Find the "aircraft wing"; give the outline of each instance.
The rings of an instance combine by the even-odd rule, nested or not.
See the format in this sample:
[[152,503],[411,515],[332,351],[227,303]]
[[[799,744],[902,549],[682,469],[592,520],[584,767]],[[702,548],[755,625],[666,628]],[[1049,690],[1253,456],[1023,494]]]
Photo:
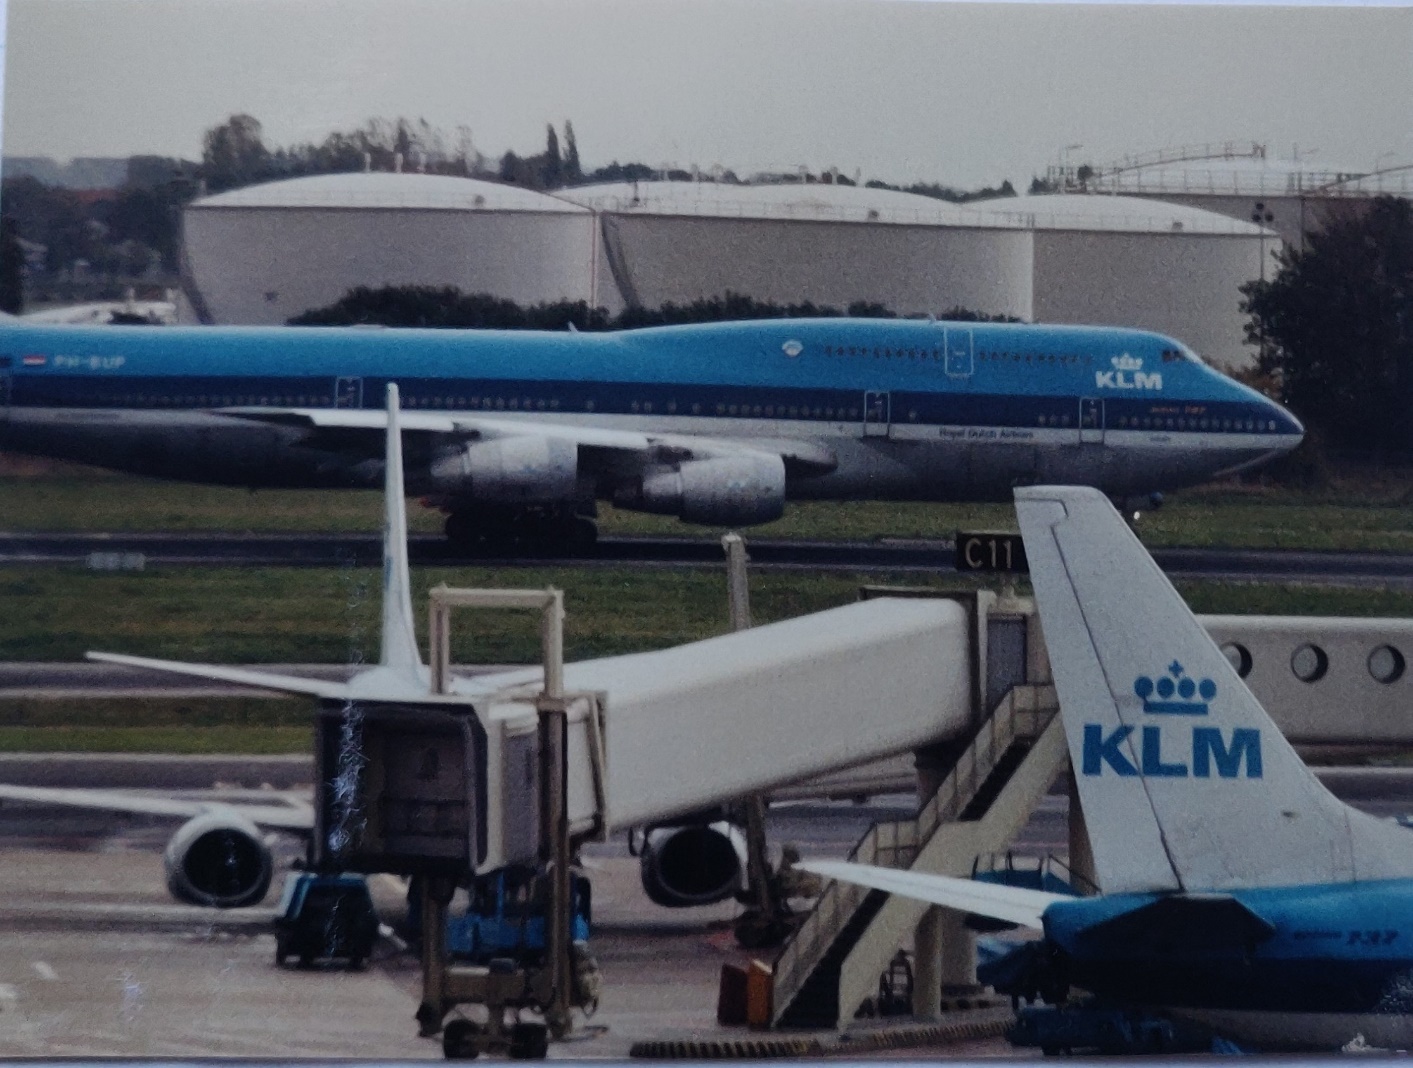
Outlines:
[[1042,914],[1053,903],[1075,900],[1071,896],[934,874],[834,861],[797,862],[796,868],[829,878],[850,882],[965,912],[1038,929],[1042,927]]
[[214,810],[228,809],[263,827],[294,831],[310,831],[313,826],[313,810],[305,803],[286,805],[217,803],[132,793],[114,790],[53,788],[0,784],[0,801],[17,801],[111,812],[173,817],[187,819]]
[[[814,440],[783,438],[724,438],[690,434],[664,434],[588,426],[567,421],[545,421],[479,415],[474,412],[402,412],[398,418],[404,432],[442,435],[462,441],[491,440],[530,436],[568,442],[607,465],[631,466],[754,453],[778,454],[790,470],[804,474],[822,474],[836,469],[838,461],[832,450]],[[346,448],[364,446],[370,457],[380,450],[387,426],[387,413],[379,409],[288,409],[239,407],[218,409],[216,413],[235,418],[305,429],[310,447]]]

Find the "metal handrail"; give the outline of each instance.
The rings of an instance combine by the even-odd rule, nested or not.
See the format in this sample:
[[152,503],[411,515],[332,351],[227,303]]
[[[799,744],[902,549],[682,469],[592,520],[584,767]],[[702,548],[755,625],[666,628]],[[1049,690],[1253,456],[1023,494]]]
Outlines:
[[[1014,686],[980,727],[938,789],[913,820],[879,822],[866,831],[847,856],[849,861],[887,867],[907,868],[942,823],[954,821],[994,769],[999,759],[1016,742],[1037,739],[1055,712],[1054,686]],[[774,966],[776,1005],[784,1005],[795,997],[813,968],[869,893],[868,888],[832,880],[824,887],[808,915],[779,953]]]

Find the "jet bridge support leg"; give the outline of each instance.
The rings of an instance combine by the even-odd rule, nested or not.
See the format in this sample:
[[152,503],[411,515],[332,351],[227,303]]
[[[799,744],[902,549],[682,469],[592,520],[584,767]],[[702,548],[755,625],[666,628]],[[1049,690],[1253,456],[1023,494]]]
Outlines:
[[932,906],[924,912],[917,925],[914,936],[914,962],[913,1015],[921,1021],[939,1018],[942,992],[943,922],[942,909]]
[[[734,926],[737,943],[748,950],[777,945],[792,929],[789,906],[770,870],[766,830],[766,798],[759,793],[741,798],[733,807],[744,825],[747,853],[746,889],[742,896],[746,909],[737,919]],[[733,631],[747,630],[752,626],[745,540],[738,533],[730,532],[722,537],[721,542],[726,557],[729,619]]]

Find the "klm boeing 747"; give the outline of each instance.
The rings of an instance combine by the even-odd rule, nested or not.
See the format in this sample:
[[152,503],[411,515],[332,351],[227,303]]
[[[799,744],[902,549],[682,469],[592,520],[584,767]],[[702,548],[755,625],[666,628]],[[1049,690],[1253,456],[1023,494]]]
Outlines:
[[1093,485],[1115,499],[1144,497],[1249,467],[1298,445],[1303,428],[1285,409],[1213,370],[1175,339],[1129,329],[889,320],[828,319],[759,321],[654,328],[603,334],[362,328],[191,328],[0,326],[0,448],[173,479],[257,487],[374,487],[381,482],[384,386],[396,381],[405,399],[407,488],[447,512],[447,535],[464,544],[513,539],[574,544],[592,539],[596,501],[716,525],[752,525],[776,519],[791,499],[1006,500],[1014,486],[1042,482]]

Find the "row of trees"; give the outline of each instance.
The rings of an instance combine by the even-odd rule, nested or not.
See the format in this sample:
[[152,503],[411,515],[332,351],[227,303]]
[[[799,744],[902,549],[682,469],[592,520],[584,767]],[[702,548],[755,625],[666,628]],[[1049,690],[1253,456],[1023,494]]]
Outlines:
[[1403,198],[1383,197],[1361,204],[1347,203],[1331,214],[1323,228],[1308,235],[1303,250],[1290,245],[1277,254],[1278,269],[1273,278],[1244,286],[1242,310],[1250,314],[1246,339],[1259,350],[1258,366],[1269,390],[1306,422],[1313,451],[1323,448],[1375,457],[1413,457],[1413,204]]
[[[486,294],[465,294],[453,287],[392,286],[378,288],[356,287],[333,304],[290,319],[290,325],[379,325],[404,327],[563,330],[571,328],[585,332],[692,323],[783,318],[828,317],[898,318],[898,314],[881,303],[860,301],[843,308],[812,303],[782,304],[761,301],[733,292],[684,304],[667,303],[656,309],[629,307],[616,316],[583,302],[562,301],[525,306]],[[955,307],[937,318],[956,321],[1001,321],[993,317]]]

